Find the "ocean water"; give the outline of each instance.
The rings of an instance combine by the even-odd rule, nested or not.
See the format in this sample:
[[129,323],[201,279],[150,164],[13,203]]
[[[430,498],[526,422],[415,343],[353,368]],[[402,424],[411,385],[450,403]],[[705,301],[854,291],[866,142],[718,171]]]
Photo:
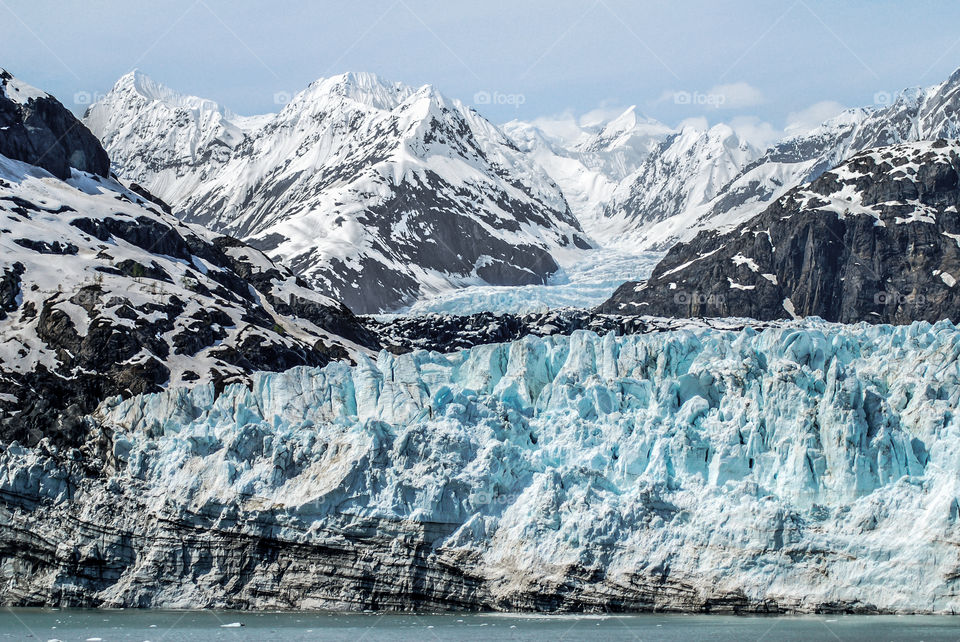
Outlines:
[[755,617],[694,615],[558,616],[485,614],[463,615],[412,615],[195,611],[82,610],[7,609],[0,612],[0,640],[114,641],[119,640],[166,642],[201,640],[249,641],[264,642],[298,640],[362,641],[505,640],[538,641],[579,640],[703,640],[713,642],[729,640],[831,640],[875,642],[910,640],[960,640],[960,617],[938,616],[845,616]]
[[511,287],[485,286],[473,286],[443,292],[420,300],[402,312],[412,314],[442,313],[447,314],[472,314],[481,312],[522,313],[539,312],[562,307],[592,308],[606,301],[623,282],[647,279],[664,254],[655,252],[632,254],[610,249],[599,249],[579,255],[576,261],[565,266],[552,276],[547,284]]

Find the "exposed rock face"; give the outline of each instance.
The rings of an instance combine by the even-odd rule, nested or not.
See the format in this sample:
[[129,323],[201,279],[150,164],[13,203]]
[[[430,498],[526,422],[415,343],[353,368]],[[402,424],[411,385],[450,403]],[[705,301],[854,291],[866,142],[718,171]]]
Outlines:
[[56,99],[16,79],[5,70],[0,69],[0,155],[41,167],[62,179],[70,178],[70,167],[104,177],[109,176],[110,162],[98,139]]
[[691,242],[675,246],[653,272],[649,282],[624,284],[600,309],[605,313],[654,315],[672,317],[725,316],[750,317],[765,320],[809,315],[846,323],[861,321],[904,324],[917,320],[960,319],[960,212],[960,143],[943,141],[903,144],[861,153],[808,185],[792,190],[757,217],[727,233],[702,232]]
[[[281,608],[773,611],[957,611],[960,576],[957,480],[960,329],[945,322],[904,327],[801,324],[758,332],[678,331],[616,338],[585,332],[476,348],[452,355],[419,352],[367,361],[254,376],[251,387],[229,386],[219,395],[208,385],[117,401],[104,407],[81,450],[10,447],[0,454],[0,601],[20,605]],[[98,475],[83,477],[82,466],[92,459]]]
[[542,282],[559,268],[553,254],[591,247],[557,186],[540,168],[523,155],[503,133],[472,110],[428,87],[414,88],[384,82],[369,74],[349,74],[316,82],[295,97],[278,114],[253,118],[238,117],[211,101],[176,94],[136,72],[122,78],[104,100],[90,108],[84,120],[104,142],[121,177],[141,184],[170,204],[182,219],[244,240],[284,262],[312,285],[361,313],[396,309],[439,287],[466,284],[521,285]]

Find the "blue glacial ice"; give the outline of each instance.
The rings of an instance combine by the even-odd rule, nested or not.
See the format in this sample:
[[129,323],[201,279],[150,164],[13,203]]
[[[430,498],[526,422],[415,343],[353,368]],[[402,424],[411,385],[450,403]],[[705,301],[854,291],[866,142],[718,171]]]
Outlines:
[[502,286],[477,285],[443,292],[421,299],[402,312],[419,315],[431,313],[466,315],[483,312],[517,313],[522,314],[566,307],[593,308],[607,300],[620,285],[627,281],[647,280],[656,264],[663,258],[663,253],[655,252],[631,254],[606,248],[576,254],[577,260],[563,267],[545,285]]
[[111,401],[100,410],[101,419],[114,429],[119,483],[131,477],[146,482],[145,500],[159,511],[173,504],[195,511],[213,501],[232,503],[244,510],[281,510],[292,537],[319,537],[317,526],[344,515],[451,525],[451,534],[433,543],[437,550],[464,551],[496,591],[507,594],[532,578],[556,578],[572,567],[598,570],[609,581],[627,586],[639,575],[665,576],[703,594],[740,592],[749,598],[809,609],[825,603],[871,605],[881,609],[948,612],[960,609],[960,419],[960,330],[948,322],[907,326],[839,326],[808,320],[761,332],[699,329],[620,337],[584,333],[477,347],[451,356],[421,351],[401,356],[385,353],[362,363],[257,375],[250,389],[234,384],[217,396],[209,385]]

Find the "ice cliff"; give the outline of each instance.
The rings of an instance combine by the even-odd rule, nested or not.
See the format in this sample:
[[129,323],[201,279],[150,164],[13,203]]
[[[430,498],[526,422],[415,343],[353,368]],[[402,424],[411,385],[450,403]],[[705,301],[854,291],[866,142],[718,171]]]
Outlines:
[[97,477],[78,474],[82,451],[57,454],[11,446],[0,456],[1,594],[6,603],[372,609],[453,608],[568,610],[958,611],[960,582],[960,424],[955,414],[960,392],[960,330],[948,322],[903,326],[835,325],[808,320],[758,332],[699,329],[620,337],[585,332],[484,346],[449,355],[422,351],[361,362],[254,375],[251,387],[177,389],[106,403],[96,419],[113,455]]

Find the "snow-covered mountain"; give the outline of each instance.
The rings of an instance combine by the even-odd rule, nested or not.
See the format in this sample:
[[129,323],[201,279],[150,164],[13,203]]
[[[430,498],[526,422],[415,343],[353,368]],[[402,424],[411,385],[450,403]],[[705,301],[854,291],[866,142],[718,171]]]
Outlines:
[[397,307],[421,295],[457,285],[482,282],[507,285],[539,283],[558,268],[557,257],[589,245],[558,186],[502,133],[472,110],[426,86],[418,89],[384,82],[371,74],[348,74],[318,81],[296,96],[276,115],[241,119],[211,101],[176,94],[135,71],[121,78],[110,93],[87,111],[85,122],[103,142],[120,177],[139,183],[171,203],[180,217],[244,239],[291,266],[297,273],[358,311],[378,311]]
[[743,316],[766,320],[808,315],[845,323],[864,321],[903,324],[918,320],[960,319],[960,142],[941,140],[897,144],[862,152],[812,182],[790,190],[759,215],[723,234],[705,230],[690,241],[676,244],[645,283],[625,283],[602,308],[604,312],[676,317]]
[[707,130],[689,127],[670,137],[648,156],[641,166],[620,182],[591,231],[600,238],[607,239],[611,245],[624,248],[662,250],[668,249],[678,237],[682,237],[697,212],[703,211],[733,177],[762,152],[741,138],[729,125],[719,124]]
[[667,138],[676,132],[667,126],[640,114],[635,107],[631,107],[614,119],[592,123],[583,123],[571,117],[529,123],[521,121],[511,121],[503,126],[504,131],[518,147],[542,167],[561,188],[573,212],[588,233],[601,242],[608,242],[601,218],[604,209],[620,183],[639,168],[647,157]]
[[746,165],[716,196],[705,210],[695,210],[690,214],[688,228],[676,236],[676,240],[689,240],[701,229],[728,230],[758,214],[768,205],[796,186],[811,181],[862,151],[896,143],[960,138],[960,68],[949,79],[928,89],[906,89],[888,106],[848,110],[809,132],[787,138],[771,147],[763,155]]
[[946,81],[928,89],[906,89],[890,106],[850,109],[810,131],[789,136],[762,152],[723,123],[706,130],[688,126],[677,132],[641,119],[631,120],[635,109],[606,125],[611,131],[628,130],[635,121],[643,132],[657,133],[644,141],[654,144],[634,146],[631,154],[619,153],[616,158],[631,162],[604,164],[584,152],[608,141],[618,141],[617,136],[600,136],[597,130],[577,127],[574,122],[549,122],[540,127],[527,123],[510,123],[504,128],[524,150],[543,166],[563,190],[586,232],[605,245],[631,251],[666,250],[677,242],[691,240],[700,230],[728,230],[756,215],[790,189],[814,179],[858,153],[871,148],[903,142],[958,138],[960,131],[960,69]]
[[705,130],[689,124],[678,130],[639,115],[634,106],[617,118],[593,127],[583,126],[573,120],[544,122],[536,124],[514,121],[503,127],[519,146],[545,169],[561,188],[585,231],[605,246],[634,251],[666,249],[697,214],[704,211],[723,187],[762,152],[738,136],[732,128],[721,124]]
[[[245,381],[254,370],[282,370],[298,365],[321,365],[379,347],[376,339],[343,305],[315,292],[285,268],[273,264],[263,253],[238,241],[184,223],[161,210],[166,206],[139,187],[132,191],[113,179],[77,169],[102,156],[104,173],[110,164],[95,138],[58,101],[6,75],[5,94],[14,91],[26,97],[14,106],[30,127],[0,131],[0,147],[15,157],[0,156],[0,441],[32,445],[42,440],[76,446],[86,437],[82,418],[106,397],[155,391],[167,386],[189,386],[212,382],[219,388],[230,382]],[[33,164],[36,149],[45,144],[49,133],[64,124],[73,133],[45,152],[44,164],[70,174],[66,181]],[[0,110],[10,116],[10,107],[0,96]]]

